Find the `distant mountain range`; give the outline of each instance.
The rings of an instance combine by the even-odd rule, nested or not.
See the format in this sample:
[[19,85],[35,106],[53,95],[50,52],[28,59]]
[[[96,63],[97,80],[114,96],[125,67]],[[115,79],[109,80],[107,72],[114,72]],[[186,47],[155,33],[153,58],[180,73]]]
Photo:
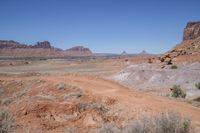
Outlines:
[[63,50],[58,48],[54,48],[48,41],[38,42],[36,44],[32,45],[22,44],[18,42],[11,40],[0,40],[0,56],[9,57],[54,57],[71,56],[92,56],[93,54],[89,48],[86,48],[82,46],[79,46],[73,47],[69,49]]
[[56,57],[75,56],[131,56],[138,55],[149,54],[145,51],[140,52],[142,53],[134,54],[128,54],[124,51],[123,50],[122,54],[108,53],[94,53],[88,48],[86,48],[82,46],[76,46],[65,50],[58,48],[53,47],[49,41],[37,42],[36,44],[32,45],[19,43],[19,42],[11,40],[0,40],[0,57]]

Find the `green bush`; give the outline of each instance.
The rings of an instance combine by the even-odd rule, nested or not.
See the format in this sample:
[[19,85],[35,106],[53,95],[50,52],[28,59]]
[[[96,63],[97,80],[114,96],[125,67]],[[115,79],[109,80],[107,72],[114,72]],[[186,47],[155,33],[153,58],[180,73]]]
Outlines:
[[14,124],[13,126],[14,119],[13,115],[6,110],[1,110],[0,113],[0,133],[8,133],[13,131],[14,129]]
[[171,96],[177,98],[185,98],[186,97],[186,93],[181,89],[180,85],[174,85],[171,89],[170,87],[171,92]]
[[176,69],[179,68],[175,65],[172,65],[171,68],[172,69]]
[[195,88],[200,89],[200,82],[199,82],[194,85],[197,87]]

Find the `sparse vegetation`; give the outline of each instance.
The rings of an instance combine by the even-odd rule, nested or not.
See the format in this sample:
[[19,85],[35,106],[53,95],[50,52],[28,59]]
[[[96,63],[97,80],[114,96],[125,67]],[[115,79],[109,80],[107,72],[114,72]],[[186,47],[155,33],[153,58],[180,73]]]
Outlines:
[[177,69],[178,67],[178,66],[173,64],[171,67],[171,69]]
[[96,131],[93,133],[122,133],[122,131],[114,124],[111,123],[107,123],[105,124],[100,128]]
[[4,93],[4,88],[0,86],[0,95]]
[[7,98],[5,98],[1,100],[1,105],[9,105],[12,101],[13,103],[13,98],[9,97]]
[[155,128],[155,121],[154,123],[155,119],[153,122],[153,117],[149,115],[141,115],[140,117],[130,121],[125,127],[124,129],[126,133],[148,133],[146,132],[150,133],[154,133],[153,131]]
[[80,112],[87,110],[91,110],[91,109],[95,110],[99,112],[104,112],[104,113],[108,111],[108,109],[104,106],[101,104],[90,102],[92,103],[79,103],[77,104],[77,108],[78,108]]
[[195,87],[198,89],[200,89],[200,82],[199,82],[195,84]]
[[195,130],[190,119],[184,118],[178,113],[173,111],[168,111],[167,113],[163,113],[156,117],[154,117],[150,115],[143,115],[140,117],[129,122],[121,129],[116,126],[117,125],[107,123],[100,128],[94,133],[195,133]]
[[65,94],[63,98],[66,100],[68,99],[81,97],[83,95],[82,92],[74,92],[66,94]]
[[56,99],[56,97],[52,95],[46,95],[42,94],[44,95],[40,94],[35,97],[39,98],[37,99],[48,100],[52,101]]
[[14,119],[13,115],[6,110],[4,110],[4,109],[0,111],[0,133],[8,133],[14,130],[14,126],[13,123]]
[[181,89],[180,85],[174,85],[171,89],[170,87],[171,92],[171,96],[177,98],[185,98],[186,97],[186,93]]
[[191,120],[187,118],[183,118],[178,112],[172,111],[168,111],[167,113],[163,114],[162,114],[158,117],[155,118],[155,133],[194,133],[194,127],[192,125]]

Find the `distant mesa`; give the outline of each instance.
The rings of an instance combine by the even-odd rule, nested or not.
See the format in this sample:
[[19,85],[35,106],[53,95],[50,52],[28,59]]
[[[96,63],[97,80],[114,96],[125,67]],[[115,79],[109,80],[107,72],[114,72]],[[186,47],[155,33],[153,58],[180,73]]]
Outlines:
[[90,49],[82,46],[78,46],[65,50],[54,48],[49,41],[47,41],[37,42],[36,44],[32,45],[22,44],[16,41],[10,40],[0,40],[0,56],[7,57],[55,57],[72,56],[89,56],[93,55]]
[[125,56],[128,55],[126,51],[123,51],[121,54],[121,56]]
[[52,48],[50,43],[48,41],[38,42],[34,45],[30,45],[22,44],[18,42],[11,40],[7,41],[9,40],[0,40],[0,48],[14,48],[12,49],[17,48]]
[[89,56],[93,54],[89,48],[86,48],[82,46],[77,46],[70,48],[66,50],[67,54],[73,56]]
[[139,54],[143,55],[150,54],[144,50],[139,53]]
[[11,40],[0,40],[0,46],[1,50],[3,48],[24,48],[28,47],[28,46],[24,44],[19,44],[21,43]]

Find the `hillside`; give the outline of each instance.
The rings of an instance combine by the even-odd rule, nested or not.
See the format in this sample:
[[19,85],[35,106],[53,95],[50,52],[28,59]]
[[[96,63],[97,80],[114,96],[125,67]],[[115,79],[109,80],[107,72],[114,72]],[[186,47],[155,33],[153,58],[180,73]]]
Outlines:
[[172,62],[170,61],[192,60],[198,60],[200,56],[200,22],[188,22],[185,28],[184,29],[183,39],[181,43],[177,45],[169,51],[160,57],[160,61],[163,62],[165,62],[169,64]]

